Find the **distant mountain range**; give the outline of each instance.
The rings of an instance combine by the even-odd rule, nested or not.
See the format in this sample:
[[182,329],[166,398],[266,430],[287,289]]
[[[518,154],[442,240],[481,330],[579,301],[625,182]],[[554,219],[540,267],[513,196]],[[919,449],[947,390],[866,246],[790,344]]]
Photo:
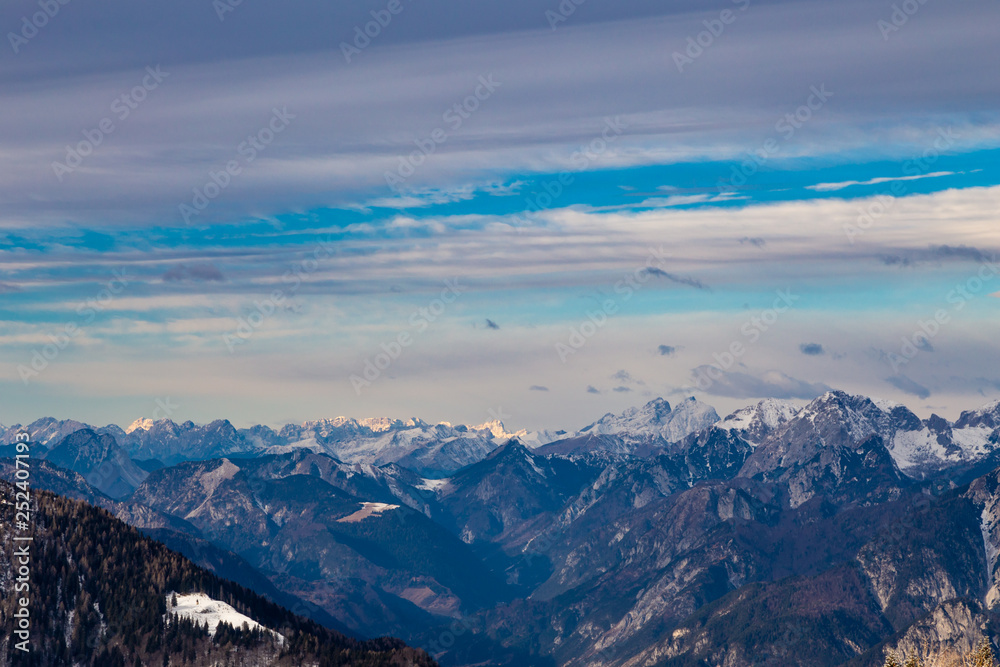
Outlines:
[[[903,405],[833,391],[802,407],[768,399],[724,417],[692,398],[673,406],[660,398],[573,432],[509,434],[499,422],[474,427],[342,418],[273,429],[139,421],[124,430],[46,419],[27,426],[40,443],[33,483],[99,506],[217,573],[287,606],[299,605],[319,623],[363,636],[390,634],[427,649],[444,665],[881,665],[885,648],[902,647],[931,663],[995,635],[1000,535],[1000,401],[968,411],[953,423],[936,416],[921,420]],[[0,461],[0,475],[10,478],[12,467]],[[17,428],[7,429],[0,442],[10,443]]]

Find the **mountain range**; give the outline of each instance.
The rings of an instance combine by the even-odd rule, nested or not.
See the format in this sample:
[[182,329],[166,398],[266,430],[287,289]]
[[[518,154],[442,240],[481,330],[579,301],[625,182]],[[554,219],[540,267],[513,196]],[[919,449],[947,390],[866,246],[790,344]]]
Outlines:
[[[497,422],[477,427],[382,419],[359,421],[341,418],[273,429],[141,420],[124,429],[45,419],[26,427],[38,442],[35,484],[100,507],[214,571],[288,607],[297,605],[318,623],[362,637],[391,634],[428,650],[442,665],[881,665],[885,649],[904,649],[932,665],[996,635],[1000,527],[1000,401],[969,410],[952,423],[934,414],[924,421],[900,404],[832,391],[802,407],[769,399],[723,417],[693,398],[673,406],[660,398],[574,431],[513,434]],[[0,443],[12,443],[15,427],[4,431]]]

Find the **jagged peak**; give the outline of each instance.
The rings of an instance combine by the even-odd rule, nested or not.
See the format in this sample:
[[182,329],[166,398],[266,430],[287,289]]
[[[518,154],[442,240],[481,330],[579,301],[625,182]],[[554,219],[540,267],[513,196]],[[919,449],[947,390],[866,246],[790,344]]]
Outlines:
[[154,426],[154,421],[150,418],[139,418],[132,422],[125,430],[126,434],[130,434],[134,431],[139,430],[148,431]]
[[508,434],[502,421],[498,419],[495,419],[470,428],[470,430],[477,431],[488,431],[496,438],[502,438],[508,436]]

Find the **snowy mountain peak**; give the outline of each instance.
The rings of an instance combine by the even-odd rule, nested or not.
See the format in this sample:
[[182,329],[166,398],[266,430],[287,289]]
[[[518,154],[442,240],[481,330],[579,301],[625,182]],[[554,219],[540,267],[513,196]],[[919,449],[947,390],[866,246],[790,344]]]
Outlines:
[[508,434],[502,421],[495,419],[471,428],[470,430],[477,431],[488,431],[496,438],[502,438],[509,437],[514,434]]
[[641,438],[660,438],[672,442],[678,441],[690,434],[719,422],[719,417],[714,408],[698,401],[692,396],[671,409],[670,403],[661,398],[655,399],[643,406],[630,408],[617,415],[609,413],[596,422],[579,431],[578,435],[624,435]]
[[1000,400],[998,400],[980,407],[974,410],[963,412],[955,424],[956,428],[978,427],[982,427],[994,429],[1000,427]]
[[757,404],[743,408],[731,414],[718,424],[719,428],[737,432],[749,442],[754,445],[758,444],[780,426],[789,421],[800,412],[800,408],[789,402],[770,398],[761,401]]
[[154,426],[154,420],[147,418],[138,418],[125,429],[126,434],[130,434],[134,431],[139,430],[148,431]]
[[383,417],[371,418],[364,419],[357,423],[361,426],[367,428],[376,433],[381,433],[398,428],[402,427],[403,423],[399,421]]

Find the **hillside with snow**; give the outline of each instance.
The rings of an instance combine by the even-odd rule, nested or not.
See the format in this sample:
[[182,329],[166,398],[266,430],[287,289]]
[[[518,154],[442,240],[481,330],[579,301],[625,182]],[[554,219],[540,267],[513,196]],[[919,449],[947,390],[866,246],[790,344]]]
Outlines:
[[254,620],[240,613],[226,603],[213,599],[202,593],[180,594],[172,592],[166,596],[167,616],[175,615],[179,618],[192,620],[198,625],[205,626],[210,636],[214,636],[220,623],[225,623],[236,629],[240,629],[245,625],[249,630],[258,629],[268,632],[276,638],[279,644],[283,644],[285,639],[283,635],[261,625]]

